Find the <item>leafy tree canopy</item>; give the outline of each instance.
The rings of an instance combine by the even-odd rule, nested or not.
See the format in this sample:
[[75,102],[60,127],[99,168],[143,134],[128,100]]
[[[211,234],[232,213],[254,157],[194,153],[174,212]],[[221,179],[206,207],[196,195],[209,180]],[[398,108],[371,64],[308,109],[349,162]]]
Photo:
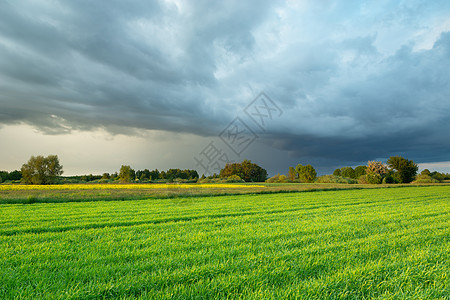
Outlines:
[[135,179],[135,171],[128,165],[122,165],[119,172],[119,180],[123,183],[128,183]]
[[397,171],[394,175],[394,177],[401,183],[408,183],[412,182],[415,178],[417,174],[418,169],[418,165],[411,160],[409,160],[400,156],[393,156],[395,157],[390,157],[387,162],[388,166],[392,169]]
[[220,172],[220,177],[225,178],[223,177],[228,177],[232,175],[237,175],[242,179],[247,182],[264,182],[267,178],[267,171],[261,167],[254,163],[249,160],[245,160],[240,163],[228,163]]
[[23,182],[27,184],[51,184],[56,182],[57,177],[63,174],[63,167],[60,163],[57,155],[50,155],[46,157],[42,156],[32,156],[27,163],[23,165],[21,169],[22,177]]
[[303,182],[313,182],[316,178],[317,174],[314,168],[309,164],[305,166],[298,164],[295,169],[296,169],[299,179]]

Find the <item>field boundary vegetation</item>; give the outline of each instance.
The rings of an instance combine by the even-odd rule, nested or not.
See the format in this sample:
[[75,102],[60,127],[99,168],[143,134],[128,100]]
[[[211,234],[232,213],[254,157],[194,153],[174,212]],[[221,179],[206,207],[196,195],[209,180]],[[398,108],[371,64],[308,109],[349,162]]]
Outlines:
[[350,190],[413,187],[444,186],[450,186],[450,183],[409,185],[405,184],[387,185],[366,185],[358,184],[346,185],[340,184],[318,183],[305,184],[301,183],[272,183],[254,184],[250,183],[240,184],[221,184],[184,184],[176,185],[172,184],[160,185],[165,187],[154,188],[152,184],[95,184],[73,185],[69,184],[63,185],[43,185],[39,186],[33,185],[29,186],[15,185],[0,186],[0,204],[23,204],[46,203],[86,202],[101,201],[124,201],[158,199],[234,196],[250,194],[275,194],[298,193],[328,191],[341,191]]

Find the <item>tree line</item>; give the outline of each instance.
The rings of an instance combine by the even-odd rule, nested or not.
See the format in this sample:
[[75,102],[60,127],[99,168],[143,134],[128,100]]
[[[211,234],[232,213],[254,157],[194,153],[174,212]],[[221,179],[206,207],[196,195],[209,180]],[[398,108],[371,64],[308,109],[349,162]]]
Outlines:
[[380,161],[368,161],[368,164],[364,166],[358,166],[354,168],[348,166],[336,169],[332,175],[326,175],[318,177],[314,168],[310,165],[304,166],[300,164],[295,167],[289,167],[288,173],[285,175],[278,174],[268,179],[267,182],[302,182],[309,183],[313,182],[324,183],[350,183],[373,184],[386,184],[409,183],[413,182],[422,183],[435,183],[450,179],[450,174],[439,173],[438,171],[430,172],[427,168],[418,175],[418,166],[414,161],[398,156],[391,156],[385,164]]
[[203,174],[200,178],[197,170],[185,169],[171,169],[164,171],[146,169],[142,170],[135,170],[128,165],[122,165],[119,171],[112,174],[106,173],[99,175],[89,175],[62,177],[63,167],[60,163],[57,154],[48,156],[32,156],[27,163],[23,164],[21,169],[10,172],[0,170],[0,182],[21,182],[27,184],[44,184],[90,182],[120,182],[124,183],[147,182],[229,182],[301,182],[310,183],[314,182],[323,183],[363,183],[376,184],[387,183],[391,184],[416,182],[421,183],[434,183],[450,179],[450,174],[432,172],[427,169],[418,174],[418,166],[414,161],[398,156],[391,156],[385,164],[379,161],[370,161],[364,166],[351,167],[347,166],[336,169],[332,175],[326,175],[318,177],[315,168],[309,164],[305,165],[299,164],[294,167],[289,167],[287,175],[278,174],[269,178],[265,169],[249,160],[245,160],[240,163],[227,163],[220,173],[207,177]]
[[97,181],[109,182],[118,181],[123,183],[138,182],[151,182],[155,181],[168,182],[196,182],[199,178],[197,171],[188,169],[171,169],[161,172],[157,169],[152,170],[146,169],[136,171],[128,165],[122,165],[119,171],[112,174],[104,173],[101,175],[88,175],[61,177],[63,173],[63,168],[57,155],[50,155],[46,157],[40,155],[38,156],[31,156],[27,163],[23,164],[21,170],[11,171],[13,172],[0,171],[0,183],[7,181],[14,182],[19,181],[26,184],[45,184],[66,183],[89,182]]
[[158,182],[195,182],[198,180],[199,176],[196,170],[184,169],[170,169],[166,171],[160,171],[157,169],[151,170],[147,169],[141,170],[136,170],[128,165],[122,165],[119,171],[111,174],[109,173],[104,173],[101,175],[92,175],[72,176],[68,178],[75,182],[75,181],[90,182],[96,182],[105,183],[117,181],[123,183],[135,183]]
[[120,182],[130,182],[134,181],[145,182],[156,181],[161,180],[169,182],[179,181],[180,182],[192,181],[196,182],[199,177],[197,170],[186,169],[182,170],[177,168],[178,169],[170,169],[166,171],[161,171],[161,172],[157,169],[151,171],[148,169],[134,171],[129,165],[122,165],[119,171],[118,178]]
[[5,171],[0,171],[0,183],[8,181],[19,181],[22,179],[22,175],[21,171],[17,170],[15,170],[11,172]]
[[300,182],[310,183],[315,181],[317,177],[317,173],[314,167],[310,164],[306,165],[299,164],[295,167],[289,167],[288,174],[286,175],[282,175],[278,174],[266,180],[267,182],[272,183]]

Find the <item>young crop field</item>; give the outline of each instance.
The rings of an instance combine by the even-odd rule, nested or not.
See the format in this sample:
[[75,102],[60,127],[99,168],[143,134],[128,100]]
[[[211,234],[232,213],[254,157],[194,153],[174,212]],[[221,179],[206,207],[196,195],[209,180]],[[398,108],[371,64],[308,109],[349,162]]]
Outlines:
[[450,186],[431,186],[283,193],[163,198],[142,198],[138,200],[19,204],[0,204],[0,299],[86,299],[109,298],[132,299],[450,299]]
[[[357,184],[309,183],[263,183],[225,184],[221,183],[207,184],[155,184],[69,184],[47,185],[14,185],[8,184],[4,185],[0,184],[0,204],[16,204],[78,202],[119,200],[138,200],[154,198],[156,199],[169,198],[211,196],[238,195],[240,194],[271,193],[327,190],[348,189],[377,188],[381,187],[377,185]],[[383,185],[384,187],[388,186],[397,187],[402,185]]]

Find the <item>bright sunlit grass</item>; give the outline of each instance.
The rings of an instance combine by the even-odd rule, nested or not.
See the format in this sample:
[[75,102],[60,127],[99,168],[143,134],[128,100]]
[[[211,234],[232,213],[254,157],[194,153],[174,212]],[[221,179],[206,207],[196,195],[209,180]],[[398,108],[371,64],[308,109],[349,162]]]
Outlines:
[[448,261],[450,250],[450,186],[445,186],[374,189],[282,194],[252,195],[100,202],[0,205],[0,298],[48,299],[53,298],[78,299],[118,298],[123,299],[380,299],[446,299],[450,293],[450,265]]

